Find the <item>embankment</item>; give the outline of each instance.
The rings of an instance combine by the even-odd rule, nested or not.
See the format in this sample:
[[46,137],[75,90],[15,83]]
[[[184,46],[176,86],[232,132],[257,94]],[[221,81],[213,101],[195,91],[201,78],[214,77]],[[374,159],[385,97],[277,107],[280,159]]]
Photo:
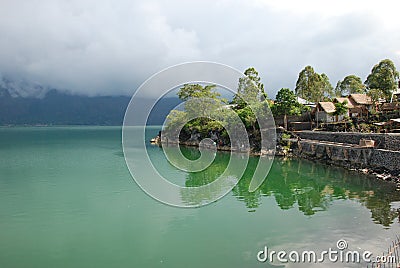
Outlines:
[[[381,178],[398,182],[400,174],[400,134],[379,134],[357,133],[321,132],[304,131],[294,133],[300,138],[293,148],[293,152],[296,156],[313,160],[317,160],[329,164],[345,167],[351,169],[356,169],[368,173],[373,173]],[[358,146],[360,139],[371,139],[375,140],[376,144],[374,148],[370,148]]]
[[336,143],[341,143],[354,144],[358,146],[360,139],[370,139],[375,140],[377,149],[383,149],[393,151],[400,151],[400,133],[368,133],[346,132],[335,132],[313,131],[299,131],[294,133],[302,139],[314,140],[335,142]]

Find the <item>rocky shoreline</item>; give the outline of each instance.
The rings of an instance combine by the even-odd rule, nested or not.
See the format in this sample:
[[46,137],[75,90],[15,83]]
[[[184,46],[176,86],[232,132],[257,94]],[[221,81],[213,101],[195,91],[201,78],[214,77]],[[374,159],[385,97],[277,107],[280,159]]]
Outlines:
[[[278,157],[297,158],[306,159],[323,164],[340,167],[363,174],[375,177],[377,179],[393,183],[397,185],[397,190],[400,190],[400,168],[390,170],[382,166],[368,166],[368,164],[363,162],[357,163],[342,159],[335,159],[332,155],[328,158],[329,152],[327,149],[321,153],[308,153],[302,152],[301,141],[303,140],[295,134],[281,129],[277,129],[277,143],[275,152],[267,151],[269,152],[258,152],[251,149],[246,151],[247,150],[232,150],[238,152],[249,152],[251,156],[269,155],[273,154]],[[199,147],[199,140],[189,140],[187,141],[179,141],[180,145],[191,147]],[[232,151],[230,146],[218,144],[214,143],[218,151]],[[151,139],[151,143],[159,146],[163,145],[159,134],[156,138]],[[168,142],[176,144],[176,143],[170,141]],[[370,152],[375,149],[371,148]]]
[[[331,141],[302,139],[300,136],[310,138],[306,135],[297,135],[301,133],[290,133],[295,137],[297,141],[290,144],[290,151],[291,157],[306,159],[328,165],[341,167],[346,169],[371,176],[377,179],[397,184],[397,190],[400,190],[400,152],[396,150],[387,150],[393,148],[380,148],[376,145],[372,147],[367,147],[352,143],[341,143],[343,136],[355,136],[359,135],[363,136],[365,134],[335,133],[339,138],[333,137]],[[321,135],[321,133],[315,133],[315,136]],[[323,133],[325,135],[330,133]]]
[[320,163],[325,165],[341,167],[342,168],[359,173],[371,176],[379,180],[381,180],[389,182],[396,184],[396,187],[399,192],[400,190],[400,172],[398,171],[392,171],[382,168],[356,168],[346,165],[342,165],[338,163],[329,162],[325,160],[321,159],[317,159],[312,157],[307,157],[303,155],[301,156],[297,154],[293,153],[293,150],[291,153],[286,156],[286,157],[295,158],[306,159],[311,161]]

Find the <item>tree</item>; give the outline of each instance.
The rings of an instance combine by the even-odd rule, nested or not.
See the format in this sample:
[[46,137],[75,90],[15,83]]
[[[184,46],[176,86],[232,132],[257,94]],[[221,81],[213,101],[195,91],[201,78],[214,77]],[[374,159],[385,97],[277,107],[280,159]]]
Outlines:
[[299,74],[298,81],[297,79],[295,90],[297,96],[299,96],[304,99],[311,100],[312,97],[313,99],[312,92],[314,91],[315,83],[318,78],[314,70],[311,66],[306,66]]
[[186,84],[178,91],[178,97],[182,100],[186,101],[185,106],[185,111],[188,112],[189,116],[202,116],[206,117],[210,116],[210,112],[220,107],[221,103],[225,101],[224,99],[220,99],[220,94],[216,90],[216,85],[209,85],[203,86],[199,84]]
[[399,73],[396,68],[393,62],[389,58],[381,61],[373,67],[365,82],[366,85],[369,90],[374,89],[378,89],[382,91],[386,99],[386,100],[390,100],[392,93],[397,87],[397,81],[399,78]]
[[299,74],[298,80],[297,80],[295,89],[296,95],[300,97],[309,101],[318,102],[328,97],[332,94],[333,88],[329,81],[328,75],[324,74],[317,74],[311,66],[306,66]]
[[168,125],[172,126],[176,125],[184,119],[191,118],[196,118],[184,125],[189,128],[194,128],[200,131],[204,129],[207,130],[207,125],[213,121],[211,119],[216,110],[220,109],[223,106],[221,105],[227,101],[221,98],[220,99],[220,95],[216,90],[216,85],[209,85],[203,86],[199,84],[186,84],[182,87],[181,87],[177,95],[180,99],[185,101],[184,108],[184,112],[174,111],[168,118],[170,122]]
[[342,102],[343,103],[338,102],[334,104],[335,106],[335,111],[332,113],[331,114],[336,117],[336,121],[338,121],[338,116],[346,114],[348,110],[347,104],[347,100],[346,100]]
[[237,113],[239,117],[243,122],[245,125],[246,129],[251,129],[255,130],[256,126],[257,120],[256,116],[253,111],[249,106],[247,106],[242,109],[238,110]]
[[259,74],[254,67],[251,67],[244,71],[245,76],[246,76],[255,83],[257,87],[260,91],[261,97],[260,95],[261,101],[262,101],[267,99],[268,97],[264,89],[264,86],[262,82],[261,84],[261,79],[259,76]]
[[324,73],[323,73],[319,76],[321,77],[321,81],[322,97],[323,95],[322,99],[326,98],[330,98],[333,94],[333,87],[330,82],[329,79],[329,77]]
[[335,89],[335,93],[336,97],[346,96],[351,94],[360,93],[366,93],[366,88],[364,84],[362,82],[361,78],[355,75],[348,75],[341,81],[339,80]]
[[244,73],[246,77],[239,78],[238,90],[233,99],[232,103],[237,105],[240,108],[244,108],[248,104],[253,104],[267,99],[267,94],[265,93],[264,86],[261,82],[261,77],[260,79],[258,72],[252,67],[247,69]]
[[181,100],[185,101],[191,98],[210,98],[215,99],[221,96],[219,93],[215,91],[216,87],[215,85],[207,85],[203,87],[202,85],[198,84],[186,84],[178,91],[178,96]]
[[179,131],[181,126],[186,123],[187,119],[187,113],[183,111],[173,110],[171,110],[167,117],[168,122],[165,129],[167,133],[173,134],[177,131]]
[[276,96],[276,100],[271,109],[274,115],[299,115],[304,111],[306,110],[306,107],[298,102],[294,92],[287,88],[283,88],[278,91],[278,92]]
[[371,97],[372,103],[373,103],[375,108],[376,108],[376,104],[378,103],[380,99],[384,99],[385,97],[385,95],[383,91],[379,89],[372,89],[367,92],[367,95]]

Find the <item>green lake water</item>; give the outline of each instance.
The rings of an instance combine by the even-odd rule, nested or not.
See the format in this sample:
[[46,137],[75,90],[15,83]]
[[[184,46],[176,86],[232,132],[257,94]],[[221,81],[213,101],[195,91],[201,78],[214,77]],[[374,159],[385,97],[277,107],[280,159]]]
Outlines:
[[[220,200],[204,207],[193,209],[176,208],[162,204],[145,194],[132,179],[126,166],[122,151],[120,127],[27,127],[23,128],[0,128],[0,267],[184,267],[274,267],[270,264],[257,262],[256,254],[266,246],[274,250],[311,250],[320,251],[335,247],[338,239],[346,239],[349,249],[371,251],[375,254],[382,254],[400,232],[400,226],[396,210],[400,207],[400,195],[392,184],[374,180],[360,174],[303,160],[287,160],[276,158],[267,179],[256,192],[251,193],[247,191],[251,178],[251,169],[258,158],[252,158],[247,172],[237,186],[226,196]],[[160,172],[174,177],[174,183],[190,186],[206,183],[220,173],[230,155],[218,152],[213,168],[200,173],[190,174],[180,171],[169,165],[160,148],[148,144],[148,150],[153,160],[158,162]],[[285,267],[366,267],[362,264],[325,263],[321,264],[289,264]],[[159,128],[148,128],[147,137],[155,136]],[[183,149],[186,155],[197,154],[193,149]],[[137,155],[138,160],[145,156]]]

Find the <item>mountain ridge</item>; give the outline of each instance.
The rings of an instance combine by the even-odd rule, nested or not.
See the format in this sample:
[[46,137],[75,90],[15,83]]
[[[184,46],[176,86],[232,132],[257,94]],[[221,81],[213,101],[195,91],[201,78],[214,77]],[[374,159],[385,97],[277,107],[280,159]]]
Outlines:
[[[0,87],[0,125],[6,126],[13,125],[104,125],[108,126],[113,125],[122,125],[125,112],[131,98],[127,96],[96,96],[92,97],[88,96],[71,94],[53,89],[38,88],[39,95],[37,94],[22,96],[6,88],[2,84]],[[163,98],[156,104],[147,121],[147,125],[161,125],[171,109],[181,102],[178,98]],[[143,99],[142,103],[154,102],[154,99]],[[143,114],[138,114],[138,116],[146,116]]]

